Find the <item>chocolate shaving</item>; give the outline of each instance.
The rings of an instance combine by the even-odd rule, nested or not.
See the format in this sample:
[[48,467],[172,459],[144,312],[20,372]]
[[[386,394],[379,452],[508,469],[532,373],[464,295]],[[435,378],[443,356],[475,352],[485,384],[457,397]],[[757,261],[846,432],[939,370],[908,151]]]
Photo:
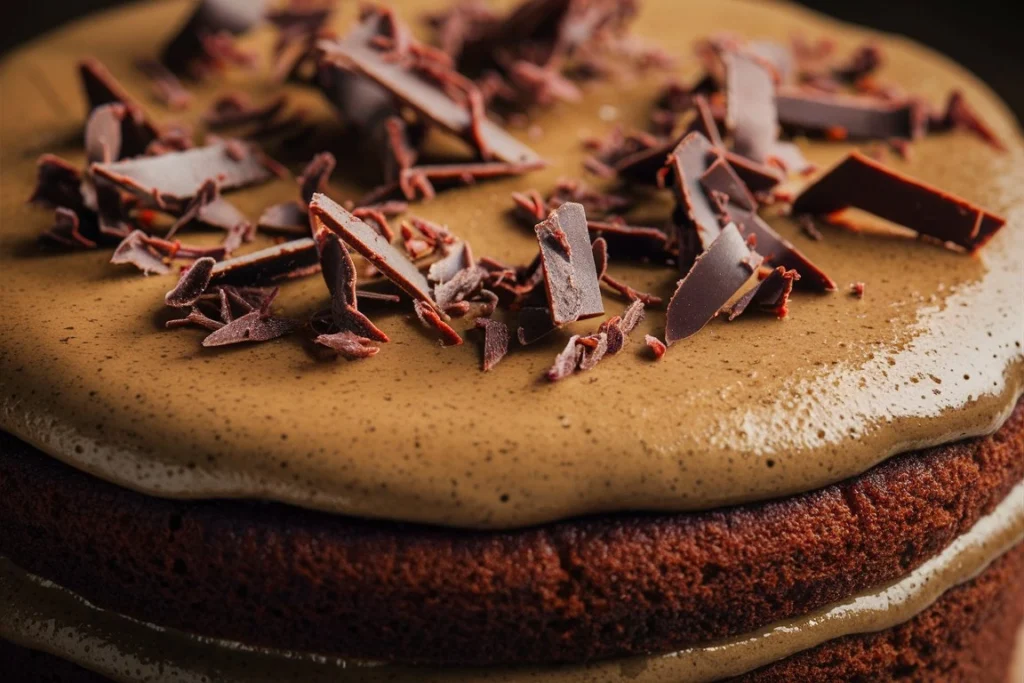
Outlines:
[[226,63],[249,64],[252,58],[234,48],[233,36],[243,33],[257,24],[263,16],[263,2],[240,2],[232,0],[201,0],[192,15],[161,52],[160,60],[171,72],[199,79],[204,78],[213,72],[221,70]]
[[775,86],[773,69],[757,56],[743,52],[728,52],[722,57],[726,68],[727,102],[726,127],[733,134],[734,152],[761,163],[767,157],[777,137],[778,117],[775,101]]
[[595,367],[600,360],[607,354],[609,345],[607,333],[601,332],[596,335],[592,335],[586,338],[581,338],[579,341],[582,347],[582,353],[578,365],[577,370],[581,372],[587,371]]
[[319,222],[336,233],[398,287],[417,300],[434,307],[434,302],[431,296],[429,283],[412,262],[385,240],[375,229],[356,217],[332,200],[322,194],[315,194],[310,204],[310,213],[315,225]]
[[608,261],[608,249],[607,242],[603,237],[598,237],[592,243],[592,251],[595,263],[596,271],[599,279],[603,278],[607,271]]
[[222,192],[266,181],[272,177],[262,153],[252,147],[231,141],[153,157],[143,157],[107,164],[92,164],[91,173],[143,199],[152,201],[157,207],[179,212],[198,193],[204,182],[211,178],[217,180]]
[[348,251],[339,237],[321,224],[317,229],[315,235],[321,266],[321,271],[331,296],[331,316],[336,329],[355,333],[360,337],[387,343],[390,339],[357,309],[356,270]]
[[198,259],[186,270],[182,274],[176,286],[165,295],[165,304],[172,307],[184,307],[194,305],[209,287],[212,279],[213,269],[217,262],[212,258],[207,257]]
[[423,301],[417,299],[413,301],[414,307],[414,311],[417,317],[424,326],[434,328],[442,334],[441,344],[445,346],[461,345],[463,341],[460,335],[450,326],[443,320],[433,306]]
[[92,249],[97,247],[97,241],[83,234],[79,216],[73,210],[63,207],[59,207],[55,209],[54,224],[49,230],[40,235],[40,240],[56,245],[73,249]]
[[709,167],[709,159],[716,156],[716,150],[702,134],[694,132],[687,135],[672,152],[670,159],[674,173],[676,196],[685,226],[695,231],[704,249],[708,249],[721,232],[716,207],[704,191],[701,180]]
[[577,344],[580,337],[575,335],[570,338],[564,350],[556,356],[555,361],[551,368],[547,371],[546,376],[552,382],[561,380],[572,375],[578,367],[583,355],[583,347]]
[[696,333],[705,326],[742,287],[760,263],[757,253],[751,251],[735,225],[728,225],[703,254],[698,257],[689,272],[680,282],[668,305],[666,324],[666,340],[669,346]]
[[531,149],[517,140],[491,121],[475,119],[469,108],[451,98],[442,88],[419,76],[403,64],[387,60],[385,55],[357,41],[320,41],[318,44],[327,62],[351,69],[381,86],[401,102],[420,113],[424,118],[458,136],[473,142],[476,136],[494,158],[512,164],[533,164],[540,161],[539,156]]
[[1007,147],[967,102],[962,92],[957,89],[950,93],[943,115],[939,117],[932,118],[929,123],[929,131],[944,131],[962,129],[973,133],[996,150],[1003,152],[1007,151]]
[[215,130],[251,123],[265,123],[275,118],[284,108],[288,101],[287,95],[283,94],[277,96],[260,105],[254,105],[247,94],[238,92],[225,94],[213,102],[210,108],[203,116],[203,120],[210,129]]
[[314,340],[317,344],[330,348],[348,360],[353,360],[372,357],[378,353],[380,349],[374,343],[372,339],[360,336],[348,330],[335,333],[318,335]]
[[784,175],[777,169],[750,160],[733,152],[725,151],[723,156],[750,191],[756,196],[763,196],[777,186],[784,179]]
[[265,209],[258,220],[259,228],[266,231],[301,236],[310,234],[308,214],[302,205],[297,200],[271,206]]
[[487,372],[494,368],[504,357],[508,352],[510,338],[508,328],[503,322],[487,318],[478,318],[475,322],[475,326],[483,331],[482,364],[482,371]]
[[360,206],[375,203],[400,191],[407,200],[412,201],[421,198],[428,200],[433,198],[436,194],[434,182],[469,185],[475,184],[479,180],[523,174],[544,167],[544,162],[540,160],[525,163],[477,162],[415,166],[400,171],[398,181],[377,187],[359,201]]
[[454,277],[436,286],[433,294],[439,309],[447,311],[450,307],[463,301],[477,292],[482,288],[486,274],[484,269],[476,267],[468,267],[457,272]]
[[133,110],[120,103],[111,103],[94,108],[88,118],[85,129],[85,148],[88,162],[109,163],[123,158],[142,155],[153,140],[145,127],[144,122],[137,114],[137,110]]
[[792,290],[794,282],[801,278],[796,271],[779,266],[773,270],[762,280],[737,300],[728,311],[728,320],[731,321],[741,315],[752,305],[759,310],[776,315],[780,320],[788,315],[788,300]]
[[65,160],[52,154],[44,154],[37,160],[37,184],[28,202],[50,208],[65,207],[77,214],[87,211],[82,194],[82,176],[77,168]]
[[597,272],[588,232],[585,213],[582,205],[568,202],[559,207],[547,219],[536,226],[535,231],[540,245],[548,307],[554,324],[560,326],[576,320],[597,316],[604,312]]
[[450,248],[448,254],[431,265],[427,273],[428,282],[443,283],[450,281],[461,271],[471,268],[474,264],[472,251],[468,242],[460,242]]
[[780,88],[776,98],[779,121],[788,132],[829,137],[829,139],[886,140],[893,138],[918,139],[924,134],[927,123],[927,114],[919,103],[912,100],[889,102],[873,97],[843,95],[815,92],[792,88]]
[[558,327],[552,322],[550,310],[546,307],[530,306],[525,306],[520,309],[518,319],[517,338],[520,344],[525,346],[534,343],[554,331]]
[[252,227],[247,218],[232,204],[220,196],[219,188],[215,180],[206,180],[179,218],[168,231],[166,238],[169,239],[182,228],[196,222],[227,231],[232,238],[247,241],[251,239]]
[[645,343],[650,348],[655,360],[660,360],[665,354],[667,350],[667,345],[659,339],[649,334],[645,336]]
[[300,327],[298,321],[290,319],[272,316],[261,310],[256,310],[241,316],[208,335],[202,342],[203,347],[215,347],[250,342],[263,342],[275,339],[291,333]]
[[145,274],[166,274],[172,269],[165,259],[165,255],[159,252],[147,243],[145,233],[135,229],[117,246],[109,262],[116,265],[130,264],[135,266]]
[[[141,112],[141,106],[124,88],[111,73],[99,60],[92,58],[86,58],[79,63],[79,73],[90,111],[100,106],[107,104],[118,103]],[[153,129],[152,133],[155,138],[158,134]]]
[[283,243],[216,263],[212,273],[212,283],[220,285],[257,286],[268,285],[317,273],[320,269],[318,254],[314,240],[310,238],[304,238]]
[[150,80],[152,94],[157,101],[173,110],[184,110],[190,108],[192,101],[192,96],[173,73],[158,61],[150,59],[140,59],[135,62],[135,67]]
[[746,186],[729,164],[723,157],[718,157],[708,166],[706,171],[700,177],[699,181],[705,192],[710,195],[714,192],[719,192],[726,196],[733,202],[745,209],[751,211],[756,211],[757,203]]
[[793,212],[826,215],[851,207],[863,210],[937,240],[958,245],[972,252],[983,246],[1006,223],[1004,219],[965,200],[884,166],[855,150],[803,190],[793,202]]
[[308,205],[314,195],[324,191],[326,184],[336,165],[335,157],[329,152],[324,152],[315,156],[305,168],[299,178],[301,200]]

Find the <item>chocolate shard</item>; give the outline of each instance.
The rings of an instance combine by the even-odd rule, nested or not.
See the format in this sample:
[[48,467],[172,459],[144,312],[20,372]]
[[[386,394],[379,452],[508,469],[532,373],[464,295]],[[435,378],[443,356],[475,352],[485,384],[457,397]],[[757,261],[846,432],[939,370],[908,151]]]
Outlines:
[[115,104],[100,105],[89,114],[85,128],[85,148],[86,156],[88,163],[107,163],[121,159],[122,131],[122,122],[126,114],[126,109],[123,104]]
[[629,334],[645,319],[645,306],[643,302],[639,300],[633,300],[622,314],[621,323],[621,327],[625,335]]
[[778,141],[773,144],[767,161],[783,168],[787,174],[804,175],[813,171],[817,167],[806,158],[800,148],[795,143]]
[[216,263],[212,272],[212,283],[217,285],[264,286],[316,273],[320,271],[319,257],[313,238],[304,238],[283,243],[257,251]]
[[360,336],[348,330],[335,333],[318,335],[314,340],[317,344],[330,348],[346,359],[353,360],[372,357],[380,351],[379,347],[375,345],[372,339]]
[[720,132],[712,110],[706,96],[697,93],[693,98],[693,105],[696,115],[687,132],[699,132],[705,136],[715,147],[725,150],[725,145]]
[[973,133],[996,150],[1003,152],[1008,151],[1006,146],[989,125],[985,123],[977,113],[968,103],[962,92],[957,89],[950,93],[943,115],[929,119],[929,131],[944,131],[962,129]]
[[756,211],[758,205],[752,194],[727,161],[722,157],[718,157],[708,166],[704,174],[700,176],[700,184],[709,196],[714,192],[719,192],[728,197],[732,202],[749,211]]
[[1005,219],[947,192],[884,166],[855,150],[805,188],[793,201],[793,212],[826,215],[851,207],[863,210],[937,240],[957,245],[973,252],[983,246],[1006,223]]
[[[79,63],[79,73],[90,111],[104,104],[119,103],[141,111],[139,103],[129,95],[120,83],[100,61],[94,58],[86,58]],[[152,134],[156,137],[155,129]]]
[[331,296],[331,318],[336,329],[355,333],[358,337],[386,343],[390,340],[385,333],[378,328],[357,308],[358,298],[356,287],[357,277],[356,269],[342,240],[334,233],[320,226],[315,235],[320,261],[322,274]]
[[305,168],[299,178],[300,195],[303,202],[308,205],[314,195],[323,191],[336,165],[335,157],[329,152],[322,152],[314,157]]
[[727,104],[726,127],[732,133],[735,152],[758,162],[763,162],[770,152],[778,133],[778,116],[775,93],[775,75],[772,68],[757,56],[744,52],[725,52],[723,59],[726,69]]
[[284,108],[288,101],[287,94],[281,94],[260,105],[254,105],[246,93],[233,92],[222,96],[215,101],[203,116],[203,120],[211,130],[216,130],[251,123],[265,123],[275,118]]
[[706,325],[744,285],[760,265],[760,257],[749,249],[745,240],[735,225],[729,224],[704,253],[698,257],[687,275],[680,282],[668,305],[666,320],[666,340],[669,346],[696,333]]
[[576,320],[602,315],[604,311],[597,271],[591,246],[584,208],[579,203],[568,202],[561,206],[535,228],[540,247],[548,305],[554,325],[563,325]]
[[755,235],[757,251],[762,254],[766,263],[774,267],[780,266],[794,270],[800,274],[799,288],[815,291],[834,291],[837,285],[829,276],[787,240],[782,237],[765,221],[754,212],[748,211],[729,203],[725,208],[728,220],[736,224],[745,236]]
[[773,270],[762,280],[737,300],[728,310],[728,320],[732,321],[752,306],[757,310],[773,314],[780,319],[785,318],[788,314],[788,301],[795,281],[801,278],[795,270],[788,270],[784,267],[780,266]]
[[326,61],[351,70],[369,79],[389,92],[400,102],[416,111],[432,123],[470,141],[477,136],[494,158],[509,163],[536,163],[541,159],[533,150],[487,119],[475,119],[469,108],[451,98],[442,88],[419,76],[401,63],[388,60],[384,54],[359,41],[324,41],[318,43]]
[[207,336],[202,342],[203,347],[216,347],[251,342],[262,342],[272,340],[291,333],[300,327],[300,322],[290,319],[271,316],[260,310],[255,310],[237,318]]
[[[604,332],[600,332],[596,335],[591,335],[586,338],[587,342],[582,344],[582,353],[578,365],[577,370],[581,372],[587,371],[595,367],[600,360],[604,358],[608,351],[609,345],[608,334]],[[578,341],[583,342],[583,337]]]
[[49,208],[64,207],[78,214],[87,210],[82,193],[82,175],[76,167],[60,157],[50,154],[44,154],[37,160],[37,184],[28,202]]
[[303,206],[297,201],[292,201],[270,206],[265,209],[258,220],[258,225],[261,230],[298,236],[309,235],[310,231],[308,214]]
[[214,267],[217,263],[213,258],[205,257],[197,260],[186,270],[182,274],[176,286],[165,295],[165,305],[173,307],[184,307],[194,305],[210,286]]
[[77,213],[65,207],[56,207],[54,214],[54,225],[48,230],[40,235],[40,241],[57,246],[73,249],[92,249],[97,247],[97,240],[99,239],[98,226],[94,225],[84,230]]
[[486,372],[492,369],[507,355],[510,339],[508,327],[503,322],[488,318],[478,318],[475,322],[475,326],[483,331],[482,364],[482,370]]
[[687,135],[673,151],[670,157],[675,183],[674,188],[685,226],[695,231],[705,251],[716,240],[721,231],[719,224],[717,208],[705,193],[701,180],[708,169],[709,160],[718,154],[708,139],[701,134],[695,132]]
[[426,278],[409,259],[389,243],[372,227],[352,214],[325,195],[319,193],[314,195],[309,207],[310,215],[317,230],[321,224],[338,235],[397,286],[415,299],[423,302],[432,308],[436,305],[430,293],[430,286]]
[[824,135],[832,139],[885,140],[894,138],[917,139],[924,134],[927,123],[927,114],[918,102],[911,100],[890,102],[874,97],[824,93],[794,88],[780,88],[776,98],[779,121],[788,132],[815,135]]
[[187,110],[192,104],[192,95],[175,75],[156,59],[140,59],[135,62],[135,67],[150,80],[152,95],[156,100],[172,110]]
[[608,265],[608,250],[607,241],[602,237],[598,237],[592,243],[592,251],[595,263],[596,270],[599,281],[606,274]]
[[445,312],[452,306],[464,301],[482,289],[487,272],[483,268],[475,267],[469,267],[459,271],[454,277],[436,286],[434,290],[434,297],[438,307]]
[[474,267],[474,260],[471,248],[468,242],[463,241],[450,246],[447,255],[432,264],[429,268],[427,274],[428,281],[440,284],[452,280],[459,272]]
[[723,156],[750,191],[757,196],[764,195],[772,190],[784,180],[784,174],[776,168],[755,162],[733,152],[725,151]]
[[185,208],[184,212],[168,231],[166,238],[169,239],[181,229],[193,223],[201,223],[208,226],[218,228],[238,235],[244,239],[249,233],[252,227],[247,218],[236,207],[220,196],[219,188],[216,181],[211,179],[203,183],[193,199]]
[[547,371],[546,376],[552,382],[559,381],[572,375],[578,367],[583,354],[583,348],[576,343],[581,338],[577,335],[573,335],[570,339],[563,351],[558,354],[552,367]]
[[155,274],[166,274],[172,269],[164,256],[147,243],[145,233],[139,230],[134,230],[117,246],[109,262],[116,265],[134,265],[146,275]]
[[222,192],[268,181],[271,176],[264,155],[253,147],[232,141],[151,157],[143,157],[107,164],[93,164],[90,169],[93,174],[144,200],[151,200],[159,207],[179,214],[208,179],[216,179]]

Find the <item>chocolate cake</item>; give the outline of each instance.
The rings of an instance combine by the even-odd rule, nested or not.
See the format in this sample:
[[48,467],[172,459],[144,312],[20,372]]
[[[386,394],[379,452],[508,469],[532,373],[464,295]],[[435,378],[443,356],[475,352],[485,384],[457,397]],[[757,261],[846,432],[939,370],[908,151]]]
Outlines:
[[785,3],[535,0],[489,4],[403,0],[390,6],[173,0],[128,6],[61,28],[5,58],[1,66],[2,163],[0,401],[0,679],[18,681],[467,681],[1008,681],[1024,613],[1024,276],[1024,149],[1018,124],[986,87],[950,61],[906,40],[846,26]]

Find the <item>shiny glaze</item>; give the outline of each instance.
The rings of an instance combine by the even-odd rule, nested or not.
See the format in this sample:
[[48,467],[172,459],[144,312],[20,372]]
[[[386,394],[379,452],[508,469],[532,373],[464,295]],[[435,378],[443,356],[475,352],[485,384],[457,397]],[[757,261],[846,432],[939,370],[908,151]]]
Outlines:
[[[663,334],[663,314],[653,311],[624,352],[584,375],[552,385],[541,378],[568,334],[597,327],[592,320],[509,357],[491,373],[480,373],[477,342],[444,349],[410,317],[408,306],[367,305],[366,311],[393,340],[371,361],[316,361],[297,338],[223,350],[200,349],[201,331],[164,331],[163,297],[175,277],[148,277],[106,264],[110,252],[43,253],[34,241],[51,219],[48,212],[25,205],[38,152],[53,151],[80,162],[79,142],[63,150],[52,141],[80,126],[83,112],[73,64],[86,53],[98,56],[140,98],[147,86],[129,65],[188,10],[182,2],[166,2],[98,16],[17,50],[0,63],[2,122],[0,240],[0,311],[0,426],[75,467],[151,495],[187,498],[230,497],[273,499],[344,514],[481,528],[512,528],[583,514],[619,510],[693,510],[808,491],[863,471],[894,453],[992,431],[1002,422],[1024,385],[1024,236],[1024,151],[1014,119],[984,86],[950,61],[901,39],[882,38],[888,63],[882,75],[940,104],[951,87],[959,87],[1013,149],[1000,155],[967,134],[943,135],[914,144],[912,161],[892,164],[1007,217],[1009,224],[978,256],[967,256],[903,238],[824,227],[825,241],[811,242],[784,216],[772,223],[841,284],[836,294],[794,296],[789,319],[718,320],[653,363],[641,341],[645,333]],[[597,111],[612,104],[621,123],[642,125],[662,76],[593,87],[580,105],[560,105],[536,117],[543,134],[530,143],[552,163],[543,173],[443,193],[414,212],[444,223],[472,242],[476,254],[524,263],[537,251],[533,234],[504,215],[512,189],[548,189],[559,176],[582,177],[580,137],[608,132]],[[637,30],[681,57],[684,82],[697,73],[691,41],[717,30],[784,40],[794,32],[835,35],[846,49],[870,34],[785,5],[721,0],[711,3],[650,1],[638,21]],[[278,312],[305,317],[328,300],[322,279],[311,278],[285,286]],[[673,270],[614,262],[611,271],[637,288],[670,295],[677,277]],[[274,91],[263,71],[196,88],[197,101],[187,118],[197,117],[217,93],[238,85],[263,98]],[[294,183],[283,181],[229,196],[252,218],[266,205],[296,196]],[[350,180],[359,162],[342,155],[329,194],[341,200],[363,194]],[[840,158],[846,145],[804,143],[808,156],[824,165]],[[294,88],[296,104],[308,104],[325,123],[335,118],[317,94]],[[640,223],[668,213],[669,204],[656,199],[636,213]],[[866,297],[857,300],[844,290],[854,280],[867,283]],[[411,21],[427,2],[395,3]],[[345,5],[339,25],[351,22],[355,6]],[[267,46],[271,37],[264,31],[250,40]],[[609,315],[625,306],[608,296]]]

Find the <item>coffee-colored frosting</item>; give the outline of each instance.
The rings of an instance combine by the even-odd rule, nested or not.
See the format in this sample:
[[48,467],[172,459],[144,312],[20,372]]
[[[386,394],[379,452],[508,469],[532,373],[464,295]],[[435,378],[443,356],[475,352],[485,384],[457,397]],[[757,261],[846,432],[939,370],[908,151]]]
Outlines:
[[[298,338],[220,350],[201,349],[202,330],[163,330],[162,298],[175,277],[149,277],[107,264],[109,252],[41,252],[34,239],[51,221],[48,212],[24,205],[33,183],[35,157],[45,149],[81,162],[79,138],[62,148],[58,140],[80,126],[84,116],[74,63],[85,54],[99,57],[142,100],[147,85],[130,65],[135,56],[151,53],[188,9],[183,1],[131,6],[60,30],[11,54],[1,64],[0,241],[0,425],[67,463],[114,482],[160,497],[262,497],[345,514],[472,527],[505,528],[612,510],[692,510],[807,491],[863,471],[893,453],[992,431],[1001,423],[1024,386],[1024,273],[1024,145],[1013,118],[985,86],[946,59],[907,41],[850,28],[792,6],[767,2],[648,0],[635,28],[679,57],[684,81],[698,74],[691,43],[715,30],[786,41],[794,32],[835,37],[843,51],[870,37],[882,43],[887,61],[883,75],[939,105],[951,88],[959,88],[1012,149],[1001,155],[965,132],[936,136],[914,144],[912,161],[893,165],[1005,216],[1010,224],[977,256],[966,256],[912,240],[825,227],[823,242],[810,242],[788,218],[772,217],[772,223],[841,284],[838,293],[795,295],[788,320],[751,316],[729,323],[719,319],[654,363],[641,342],[644,333],[663,334],[664,315],[653,311],[625,352],[581,376],[551,385],[541,378],[570,332],[597,327],[592,320],[525,350],[515,349],[493,372],[480,373],[477,343],[445,349],[402,308],[376,304],[365,310],[393,340],[369,361],[314,360]],[[663,76],[593,86],[580,104],[561,104],[536,116],[541,133],[515,132],[550,160],[549,169],[520,178],[446,192],[414,209],[471,241],[476,254],[526,263],[537,251],[535,236],[505,215],[513,189],[549,189],[557,178],[582,176],[580,138],[608,132],[611,122],[642,126]],[[263,98],[276,90],[263,70],[196,87],[197,102],[183,117],[195,120],[216,94],[236,85]],[[285,286],[280,313],[304,317],[327,302],[327,291],[320,277]],[[670,295],[678,275],[671,269],[614,262],[612,272],[639,289]],[[266,205],[296,196],[294,182],[282,181],[229,196],[252,218]],[[328,192],[337,199],[355,198],[367,188],[353,183],[364,163],[337,147],[339,168]],[[336,119],[318,93],[293,87],[294,97],[329,128]],[[844,144],[804,143],[809,157],[826,165],[848,150]],[[664,196],[637,210],[639,223],[667,217],[671,200]],[[395,2],[411,22],[432,1]],[[853,281],[866,282],[865,298],[850,297],[844,289]],[[345,2],[338,28],[350,25],[356,8]],[[272,38],[265,30],[246,40],[265,49]],[[607,313],[618,313],[625,305],[608,295]],[[153,105],[157,119],[173,118]]]
[[334,683],[590,683],[628,680],[632,683],[698,683],[738,675],[841,636],[884,630],[905,622],[928,607],[947,590],[975,576],[1001,554],[1024,539],[1024,485],[1019,483],[996,509],[941,552],[902,579],[790,621],[774,624],[752,633],[666,655],[633,658],[562,667],[463,669],[430,669],[350,662],[303,653],[251,649],[236,643],[210,640],[145,624],[99,609],[56,585],[25,573],[0,557],[0,605],[6,618],[0,621],[0,638],[60,656],[118,681],[249,683],[273,682]]

